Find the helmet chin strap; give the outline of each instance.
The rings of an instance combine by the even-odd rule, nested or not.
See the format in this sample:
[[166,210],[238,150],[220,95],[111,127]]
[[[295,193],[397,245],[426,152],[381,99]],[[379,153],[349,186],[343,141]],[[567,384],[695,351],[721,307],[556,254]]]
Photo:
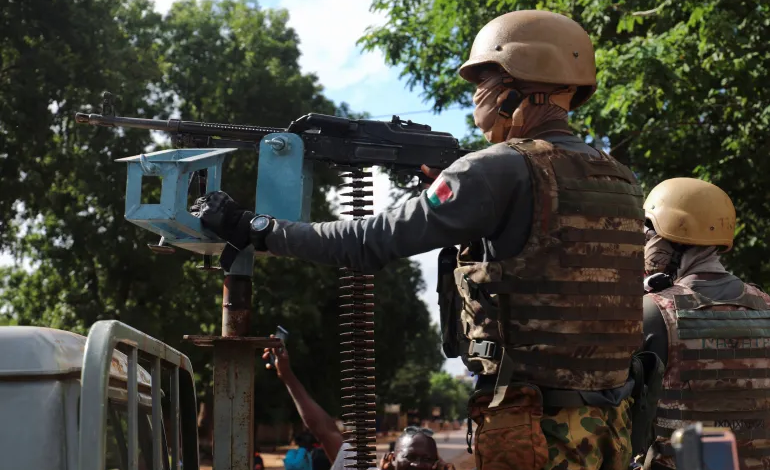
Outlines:
[[550,93],[536,92],[525,94],[513,86],[513,79],[502,81],[508,89],[502,93],[498,99],[499,104],[493,127],[485,135],[490,142],[497,143],[505,141],[510,135],[512,129],[517,128],[521,129],[524,125],[524,113],[515,111],[521,111],[528,106],[539,106],[550,105],[557,106],[568,112],[570,101],[576,87],[570,87]]

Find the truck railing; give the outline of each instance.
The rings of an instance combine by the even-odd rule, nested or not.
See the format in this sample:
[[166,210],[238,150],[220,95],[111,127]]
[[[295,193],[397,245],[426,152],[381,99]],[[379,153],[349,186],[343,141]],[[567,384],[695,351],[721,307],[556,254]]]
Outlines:
[[116,320],[107,320],[94,323],[89,332],[86,344],[81,379],[79,454],[79,470],[104,470],[106,461],[107,405],[112,357],[115,349],[125,353],[128,361],[127,380],[127,419],[128,470],[138,470],[138,434],[139,410],[138,371],[140,359],[150,361],[152,409],[152,470],[165,469],[163,445],[161,395],[162,378],[161,373],[163,369],[170,370],[170,380],[171,470],[179,470],[180,442],[181,436],[184,470],[199,470],[198,441],[196,415],[194,378],[191,364],[187,356],[156,339]]

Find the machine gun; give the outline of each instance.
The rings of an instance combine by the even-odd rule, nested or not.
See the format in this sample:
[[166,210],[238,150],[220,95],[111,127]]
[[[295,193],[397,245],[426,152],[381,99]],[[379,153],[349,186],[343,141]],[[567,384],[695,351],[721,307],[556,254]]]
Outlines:
[[[444,169],[470,151],[459,147],[458,140],[448,133],[433,131],[430,126],[403,120],[394,115],[391,121],[355,120],[334,116],[310,113],[294,121],[286,128],[186,121],[175,119],[161,120],[116,116],[111,93],[105,92],[102,114],[76,113],[76,123],[105,127],[155,130],[170,133],[174,148],[183,150],[169,150],[117,160],[130,163],[126,200],[126,219],[161,236],[159,245],[148,245],[156,254],[174,253],[174,245],[204,255],[204,269],[211,269],[210,255],[222,253],[224,242],[203,228],[187,211],[186,191],[180,187],[182,173],[188,173],[188,188],[197,178],[199,194],[219,190],[224,154],[240,149],[251,149],[260,155],[257,188],[257,212],[291,220],[307,220],[312,182],[312,163],[317,161],[351,171],[345,175],[355,180],[345,185],[355,190],[343,195],[355,198],[349,203],[354,209],[344,213],[352,216],[371,215],[361,197],[370,196],[372,183],[362,179],[372,174],[361,170],[376,165],[392,170],[398,179],[419,177],[423,182],[427,181],[420,168],[423,164],[431,168]],[[141,178],[152,176],[163,178],[161,205],[141,204]],[[272,182],[263,177],[264,173],[271,175]],[[201,149],[219,149],[206,152]]]
[[[174,148],[231,148],[252,149],[259,152],[259,141],[269,134],[290,133],[301,136],[304,148],[304,158],[346,167],[355,166],[380,166],[392,169],[399,173],[424,177],[419,168],[423,164],[433,168],[443,169],[470,151],[459,148],[458,140],[448,133],[432,131],[430,126],[402,120],[394,114],[391,121],[355,120],[335,116],[311,113],[291,122],[287,128],[278,128],[244,125],[183,121],[175,119],[161,120],[124,117],[108,115],[77,113],[75,122],[106,127],[121,127],[163,131],[171,134]],[[278,151],[286,144],[280,137],[275,137],[267,142]]]
[[[449,133],[432,131],[429,126],[401,120],[397,115],[391,121],[355,120],[313,113],[300,117],[285,128],[120,117],[115,115],[110,93],[104,94],[103,114],[76,114],[76,122],[104,127],[122,127],[164,131],[171,134],[176,148],[119,159],[128,164],[125,219],[161,236],[160,243],[149,246],[155,253],[172,253],[174,246],[204,255],[204,269],[212,269],[210,256],[222,253],[226,242],[202,227],[200,220],[188,212],[188,192],[195,176],[198,180],[199,195],[220,189],[224,156],[238,149],[252,149],[259,154],[255,213],[292,221],[308,221],[314,162],[323,162],[348,171],[341,176],[351,179],[341,186],[351,190],[339,196],[350,199],[342,204],[353,208],[342,213],[357,219],[372,214],[372,182],[367,167],[382,166],[411,179],[416,175],[422,178],[421,165],[442,169],[470,151],[461,149],[457,140]],[[225,274],[223,294],[222,336],[185,336],[199,346],[214,346],[214,391],[216,406],[214,440],[228,444],[214,447],[214,468],[252,469],[253,445],[253,356],[255,348],[267,347],[273,339],[249,337],[252,290],[253,251],[250,247],[241,251]],[[341,313],[343,418],[348,429],[347,436],[356,463],[347,467],[362,469],[375,467],[375,410],[373,277],[343,268],[341,276]],[[161,177],[160,203],[153,204],[142,201],[142,179]],[[232,369],[241,371],[232,377]]]

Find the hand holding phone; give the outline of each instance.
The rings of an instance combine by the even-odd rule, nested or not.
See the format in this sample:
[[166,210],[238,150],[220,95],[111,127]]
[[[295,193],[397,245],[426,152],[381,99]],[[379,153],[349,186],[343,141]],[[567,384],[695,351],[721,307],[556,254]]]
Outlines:
[[[278,326],[276,332],[274,336],[280,339],[285,343],[287,339],[289,334],[287,330],[280,326]],[[268,363],[275,369],[275,356],[273,353],[269,353]]]

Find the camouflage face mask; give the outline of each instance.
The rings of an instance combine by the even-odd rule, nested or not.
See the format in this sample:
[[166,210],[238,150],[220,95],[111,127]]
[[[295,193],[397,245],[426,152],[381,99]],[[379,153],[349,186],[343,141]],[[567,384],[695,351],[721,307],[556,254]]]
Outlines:
[[662,273],[673,274],[667,272],[671,263],[675,250],[671,243],[661,237],[651,228],[645,226],[645,232],[646,242],[644,254],[645,262],[645,277],[657,273]]

